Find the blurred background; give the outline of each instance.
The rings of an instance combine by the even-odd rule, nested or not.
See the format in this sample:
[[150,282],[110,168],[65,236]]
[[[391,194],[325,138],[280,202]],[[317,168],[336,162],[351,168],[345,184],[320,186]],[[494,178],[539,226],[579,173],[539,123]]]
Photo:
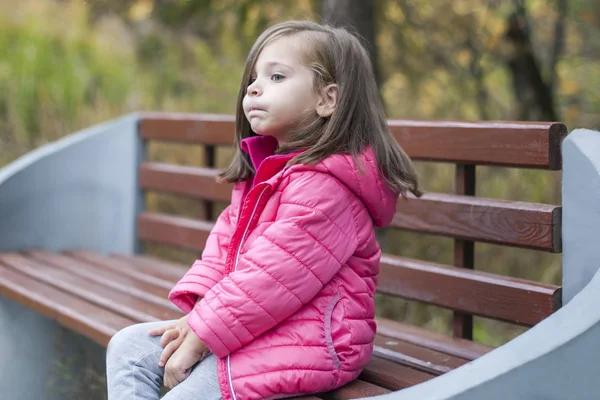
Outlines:
[[[0,167],[32,149],[83,128],[137,110],[219,113],[233,113],[245,57],[257,35],[271,24],[289,19],[309,19],[351,26],[362,36],[371,54],[388,117],[396,119],[505,120],[563,121],[570,130],[580,127],[600,129],[600,4],[595,0],[315,0],[0,0]],[[478,170],[477,195],[554,204],[560,204],[560,172],[553,173],[481,166]],[[561,284],[561,256],[477,243],[476,269],[547,282]],[[451,264],[453,260],[451,239],[389,231],[384,244],[386,252]],[[378,314],[407,321],[441,332],[450,332],[451,312],[406,301],[378,297]],[[192,145],[152,144],[150,151],[152,160],[202,165],[203,150]],[[451,192],[453,188],[454,166],[418,163],[419,173],[425,191]],[[489,345],[499,345],[521,333],[523,329],[475,317],[475,339]],[[149,208],[198,217],[200,204],[174,196],[151,194]],[[198,255],[152,245],[149,252],[188,264]],[[223,149],[217,156],[218,166],[227,165],[231,152]]]

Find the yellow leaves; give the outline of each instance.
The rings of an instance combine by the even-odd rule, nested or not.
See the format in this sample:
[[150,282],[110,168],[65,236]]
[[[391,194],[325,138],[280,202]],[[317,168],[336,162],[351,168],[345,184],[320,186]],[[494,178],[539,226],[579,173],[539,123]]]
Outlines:
[[398,2],[389,2],[388,5],[386,15],[388,19],[392,22],[399,24],[404,23],[405,19],[405,16],[403,12],[397,3]]
[[506,23],[504,19],[498,18],[490,18],[484,22],[488,31],[488,35],[485,36],[484,41],[484,46],[490,48],[497,48],[501,43],[504,39],[504,34],[506,30]]
[[134,21],[138,21],[146,19],[150,16],[152,12],[154,7],[153,0],[137,0],[130,8],[128,14],[129,18]]
[[560,88],[561,92],[565,95],[570,96],[577,94],[580,91],[580,87],[579,83],[575,80],[567,78],[561,80],[560,84]]
[[459,65],[463,67],[467,67],[470,63],[472,59],[472,55],[471,52],[465,49],[461,49],[458,53],[457,56],[457,60]]
[[565,117],[563,118],[567,121],[575,121],[579,120],[581,116],[581,112],[580,108],[574,105],[572,105],[567,107],[564,111]]

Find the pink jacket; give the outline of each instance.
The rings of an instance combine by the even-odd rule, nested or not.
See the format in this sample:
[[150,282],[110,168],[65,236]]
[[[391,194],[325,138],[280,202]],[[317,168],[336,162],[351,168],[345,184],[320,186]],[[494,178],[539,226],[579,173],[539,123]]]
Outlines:
[[[381,252],[372,227],[387,225],[395,214],[397,193],[393,193],[379,176],[373,153],[367,150],[360,158],[363,167],[355,166],[352,157],[340,155],[331,156],[314,167],[303,165],[285,166],[290,156],[272,156],[262,162],[253,182],[238,183],[233,190],[231,204],[219,217],[209,237],[201,260],[197,261],[171,291],[169,299],[188,315],[188,324],[219,359],[218,374],[224,400],[271,399],[329,391],[356,379],[371,358],[376,328],[374,320],[374,296]],[[194,307],[198,295],[204,298]]]

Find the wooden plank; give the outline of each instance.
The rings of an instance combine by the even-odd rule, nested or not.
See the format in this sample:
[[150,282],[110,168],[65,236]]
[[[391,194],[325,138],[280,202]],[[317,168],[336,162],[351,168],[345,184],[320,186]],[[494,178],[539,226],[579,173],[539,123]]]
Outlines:
[[192,250],[202,251],[213,226],[211,222],[194,220],[186,218],[154,213],[141,213],[138,217],[138,237],[142,240],[150,241],[184,248]]
[[[107,274],[111,271],[119,275],[125,275],[138,281],[146,283],[152,287],[143,286],[159,296],[164,296],[163,294],[168,293],[172,287],[172,283],[168,281],[156,277],[150,276],[135,269],[129,268],[124,268],[125,264],[118,261],[102,264],[105,269],[97,272],[100,274]],[[66,255],[67,253],[62,254],[36,250],[30,250],[26,252],[40,258],[47,257],[47,260],[51,260],[56,265],[67,265],[74,270],[78,268],[85,268],[94,272],[98,269],[84,264]],[[101,255],[97,255],[99,260],[103,260],[105,257]]]
[[49,263],[45,263],[16,254],[2,254],[1,259],[4,264],[25,275],[38,280],[72,295],[129,319],[142,322],[151,322],[179,318],[180,314],[176,312],[145,301],[125,292],[114,289],[110,287],[58,268]]
[[491,121],[474,122],[393,120],[388,122],[392,134],[411,158],[415,160],[434,161],[468,164],[539,168],[554,170],[562,170],[562,161],[560,145],[567,133],[567,127],[559,123],[534,123]]
[[428,193],[419,198],[398,199],[397,212],[390,226],[418,232],[455,237],[464,240],[472,240],[540,250],[557,253],[562,250],[561,231],[561,206],[467,196],[436,193]]
[[53,267],[59,268],[97,283],[135,296],[138,298],[162,307],[171,309],[176,311],[180,310],[168,300],[169,289],[155,286],[144,281],[134,274],[130,274],[131,271],[123,268],[121,271],[112,264],[108,267],[91,263],[84,260],[79,260],[71,256],[43,251],[30,251],[23,253],[33,259],[38,260]]
[[178,268],[174,270],[170,268],[165,268],[159,272],[151,263],[144,263],[134,264],[118,257],[114,257],[100,254],[88,251],[68,251],[64,253],[72,258],[93,266],[111,270],[119,274],[119,271],[127,270],[129,275],[137,279],[144,279],[148,277],[156,278],[157,282],[160,282],[160,287],[165,289],[160,296],[166,299],[170,291],[174,285],[184,274],[185,270]]
[[467,313],[526,326],[533,326],[551,314],[560,307],[561,292],[558,286],[509,277],[405,258],[383,255],[381,259],[381,267],[379,278],[378,291],[382,293],[419,301]]
[[469,362],[463,359],[433,350],[422,347],[390,337],[388,337],[378,334],[375,339],[374,344],[374,355],[414,369],[434,375],[440,375],[465,364]]
[[[483,165],[495,165],[540,168],[558,170],[562,168],[560,145],[568,130],[563,124],[557,123],[496,122],[492,121],[476,122],[390,120],[388,124],[393,135],[413,160],[436,161]],[[142,137],[146,139],[196,142],[211,145],[232,145],[235,129],[235,119],[233,115],[158,113],[147,113],[142,116],[139,127]]]
[[370,362],[360,375],[360,379],[366,381],[393,391],[400,390],[429,380],[435,377],[436,375],[426,373],[376,356],[373,356]]
[[110,339],[117,331],[134,323],[132,320],[125,318],[103,308],[94,305],[14,270],[0,261],[0,295],[37,312],[93,340],[103,346],[107,346]]
[[300,397],[295,397],[289,399],[298,400],[320,400],[320,397],[314,396],[304,396]]
[[[391,226],[413,231],[454,237],[468,241],[472,240],[556,252],[561,252],[561,210],[560,206],[467,196],[433,193],[427,193],[421,198],[398,199],[397,212]],[[230,201],[232,185],[216,183],[215,178],[220,171],[203,168],[151,163],[146,163],[141,166],[141,186],[147,190],[157,190],[199,198],[226,202]]]
[[189,266],[145,255],[134,255],[112,254],[109,257],[126,263],[130,266],[138,269],[146,274],[150,275],[175,283],[184,275],[191,266],[195,260],[190,260]]
[[211,145],[232,145],[235,132],[235,117],[231,115],[205,114],[163,113],[147,113],[142,116],[139,125],[139,129],[141,134],[144,139],[163,140],[187,142],[194,142]]
[[163,191],[176,194],[184,195],[207,200],[230,202],[233,185],[217,183],[216,179],[220,171],[215,169],[195,167],[158,163],[143,163],[140,168],[140,187],[145,190],[150,190]]
[[378,334],[386,337],[400,340],[433,350],[471,361],[487,353],[494,349],[473,341],[454,337],[431,331],[412,325],[402,323],[386,319],[376,319]]
[[381,395],[390,393],[390,390],[378,386],[361,380],[355,380],[350,383],[336,390],[320,395],[319,395],[322,399],[331,400],[342,400],[363,398]]

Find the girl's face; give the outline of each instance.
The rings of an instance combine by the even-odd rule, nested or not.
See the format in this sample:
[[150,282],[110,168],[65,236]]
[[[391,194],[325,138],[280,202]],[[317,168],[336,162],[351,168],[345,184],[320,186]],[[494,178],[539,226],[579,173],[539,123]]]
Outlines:
[[297,128],[309,118],[317,118],[316,109],[319,99],[314,87],[313,74],[312,70],[303,65],[302,58],[303,50],[302,45],[298,39],[284,37],[276,40],[264,47],[257,59],[243,103],[243,109],[253,131],[258,134],[273,136],[282,143],[287,133],[292,129]]

